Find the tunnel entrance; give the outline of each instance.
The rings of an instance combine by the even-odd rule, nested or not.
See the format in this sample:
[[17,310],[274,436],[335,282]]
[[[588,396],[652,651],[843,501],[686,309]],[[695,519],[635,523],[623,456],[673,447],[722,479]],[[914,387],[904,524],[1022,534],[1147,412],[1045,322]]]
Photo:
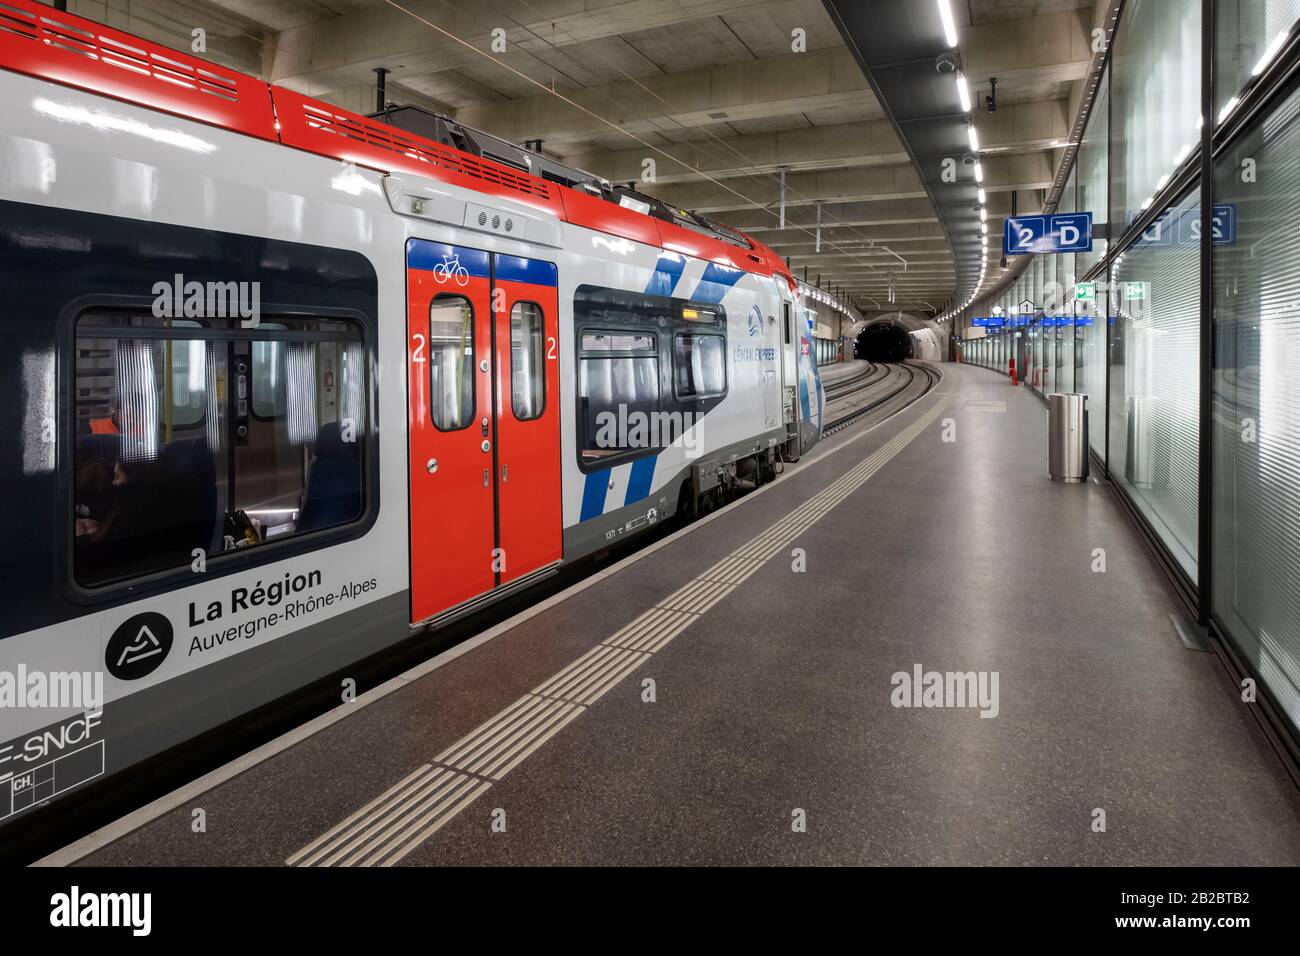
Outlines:
[[879,363],[896,363],[912,358],[913,354],[911,337],[907,330],[900,325],[890,322],[884,322],[866,326],[860,331],[855,343],[855,352],[858,359]]

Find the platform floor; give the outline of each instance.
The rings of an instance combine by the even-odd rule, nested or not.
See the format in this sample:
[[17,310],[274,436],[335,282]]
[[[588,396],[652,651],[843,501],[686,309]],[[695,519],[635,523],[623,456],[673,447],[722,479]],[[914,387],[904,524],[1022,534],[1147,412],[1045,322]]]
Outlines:
[[[1169,618],[1181,609],[1152,558],[1102,485],[1061,485],[1045,479],[1045,408],[1038,399],[985,369],[948,364],[939,390],[872,431],[847,429],[784,479],[455,658],[432,664],[303,739],[206,790],[200,786],[52,858],[96,864],[873,864],[1299,864],[1300,796],[1213,655],[1184,648]],[[892,674],[923,670],[998,672],[998,714],[986,720],[973,708],[899,708],[891,705]],[[1105,548],[1107,571],[1092,571],[1094,548]],[[206,813],[206,833],[191,831],[195,808]],[[806,572],[792,571],[795,547],[806,557]],[[1093,832],[1096,809],[1105,810],[1106,832]]]

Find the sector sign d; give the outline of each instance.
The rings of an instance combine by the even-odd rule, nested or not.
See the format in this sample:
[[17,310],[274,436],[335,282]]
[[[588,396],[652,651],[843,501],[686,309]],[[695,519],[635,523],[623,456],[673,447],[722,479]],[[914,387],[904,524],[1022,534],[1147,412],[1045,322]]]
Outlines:
[[1085,212],[1042,216],[1008,217],[1004,220],[1003,250],[1006,255],[1018,255],[1087,252],[1092,250],[1092,213]]

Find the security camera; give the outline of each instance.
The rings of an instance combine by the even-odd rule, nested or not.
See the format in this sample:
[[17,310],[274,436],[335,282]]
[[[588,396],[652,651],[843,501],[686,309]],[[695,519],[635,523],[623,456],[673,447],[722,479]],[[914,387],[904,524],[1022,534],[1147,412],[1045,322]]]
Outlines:
[[956,55],[953,51],[949,50],[942,53],[936,58],[935,65],[937,72],[941,73],[951,73],[957,71],[958,67],[958,60]]

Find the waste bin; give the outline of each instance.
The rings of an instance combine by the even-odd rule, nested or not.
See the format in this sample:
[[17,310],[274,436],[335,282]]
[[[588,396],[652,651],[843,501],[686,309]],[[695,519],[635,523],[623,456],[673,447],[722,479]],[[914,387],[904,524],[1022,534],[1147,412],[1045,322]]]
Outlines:
[[1083,482],[1088,476],[1088,428],[1086,403],[1087,395],[1078,393],[1054,393],[1048,396],[1049,438],[1049,479],[1072,483]]

